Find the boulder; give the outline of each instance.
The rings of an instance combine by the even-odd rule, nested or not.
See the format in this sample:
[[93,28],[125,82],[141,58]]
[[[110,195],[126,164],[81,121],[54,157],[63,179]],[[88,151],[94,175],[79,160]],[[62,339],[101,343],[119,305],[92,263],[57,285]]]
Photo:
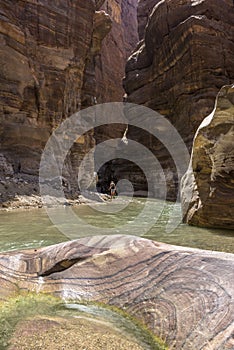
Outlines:
[[146,324],[155,334],[166,342],[170,349],[186,350],[203,349],[226,350],[232,348],[233,344],[232,336],[234,307],[233,302],[234,291],[233,280],[234,254],[212,252],[168,245],[132,236],[115,235],[117,236],[95,236],[67,242],[48,247],[31,250],[6,252],[0,254],[0,298],[4,300],[11,295],[24,291],[29,291],[49,293],[67,300],[102,302],[123,309]]
[[222,227],[230,229],[234,229],[234,152],[233,144],[234,138],[234,85],[224,86],[220,91],[217,97],[215,107],[212,113],[206,118],[202,122],[194,138],[193,148],[189,168],[182,181],[181,191],[182,205],[184,221],[193,225],[209,227]]

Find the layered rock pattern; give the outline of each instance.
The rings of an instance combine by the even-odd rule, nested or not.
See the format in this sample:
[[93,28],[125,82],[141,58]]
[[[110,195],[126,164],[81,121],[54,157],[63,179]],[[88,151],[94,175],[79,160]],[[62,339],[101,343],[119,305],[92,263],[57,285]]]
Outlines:
[[232,86],[226,86],[222,88],[217,97],[215,108],[211,114],[203,120],[195,136],[189,168],[182,181],[182,206],[184,213],[184,221],[190,224],[209,227],[222,227],[234,229],[234,149],[233,145],[234,137],[234,85]]
[[138,23],[138,33],[140,41],[143,39],[144,39],[145,31],[149,18],[153,9],[155,5],[161,1],[162,0],[149,0],[145,1],[138,1],[137,17]]
[[[1,149],[2,155],[13,168],[15,174],[38,175],[41,152],[52,131],[65,119],[78,110],[94,103],[96,92],[94,64],[94,57],[100,48],[100,43],[111,27],[109,16],[98,10],[104,1],[91,1],[73,0],[68,3],[61,1],[52,2],[44,1],[37,2],[31,1],[15,1],[3,0],[1,4],[0,34],[1,50],[0,78],[1,86],[0,106],[1,120],[0,129]],[[69,158],[66,171],[75,178],[77,167],[84,155],[96,144],[91,131],[75,144]],[[93,174],[94,166],[94,161],[90,159],[89,167],[89,173]]]
[[[15,2],[4,0],[1,4],[1,11],[2,15],[0,25],[1,45],[1,67],[0,71],[1,85],[1,94],[0,98],[1,112],[0,132],[1,144],[1,157],[6,165],[14,170],[11,176],[16,177],[15,181],[21,180],[30,182],[32,187],[38,194],[37,179],[41,153],[52,131],[64,120],[75,112],[94,104],[112,101],[122,101],[124,91],[122,87],[122,79],[124,74],[125,62],[137,41],[137,25],[136,14],[137,0],[113,0],[83,1],[79,0],[66,3],[59,1],[55,4],[44,1],[34,2],[29,0]],[[113,128],[106,127],[96,132],[96,136],[92,130],[76,140],[67,157],[62,176],[70,181],[69,187],[77,192],[77,169],[84,156],[89,152],[86,177],[87,184],[91,182],[94,170],[94,155],[91,149],[105,138],[122,136],[126,125],[120,125],[113,132]],[[1,172],[1,178],[5,180],[5,170]],[[126,122],[121,115],[120,120]],[[68,191],[71,196],[73,191]]]
[[[110,17],[112,21],[112,27],[110,32],[104,39],[102,43],[102,48],[98,55],[95,58],[95,71],[97,82],[97,91],[96,95],[98,103],[113,102],[119,102],[123,101],[123,97],[125,92],[122,85],[122,81],[125,73],[125,67],[127,59],[130,55],[138,41],[137,26],[137,0],[106,0],[103,5],[102,8]],[[122,112],[120,112],[116,121],[120,125],[108,125],[109,119],[108,115],[103,116],[104,127],[100,127],[95,130],[95,139],[97,144],[111,138],[121,138],[126,128],[127,121]],[[114,142],[113,146],[115,149],[116,145]]]
[[171,349],[185,350],[204,349],[225,350],[233,348],[233,314],[234,310],[233,301],[234,292],[232,280],[234,264],[234,258],[232,254],[212,252],[166,245],[136,237],[126,236],[100,236],[89,238],[85,238],[35,250],[9,252],[0,254],[0,298],[4,300],[22,291],[29,291],[51,293],[64,299],[85,300],[102,302],[122,308],[145,323],[155,334],[163,339]]
[[110,17],[112,21],[112,27],[110,32],[104,39],[102,43],[102,49],[95,59],[95,66],[97,82],[97,103],[110,102],[119,102],[123,100],[124,90],[121,83],[125,73],[125,65],[128,58],[138,42],[137,27],[137,0],[106,0],[102,8]]
[[[124,83],[125,89],[128,95],[128,101],[149,107],[157,111],[167,118],[179,132],[189,149],[191,149],[193,137],[202,120],[211,112],[214,106],[215,98],[220,88],[224,85],[232,83],[234,76],[234,29],[233,25],[234,19],[233,2],[229,0],[222,1],[222,11],[218,0],[211,1],[207,0],[197,1],[183,0],[143,1],[139,2],[138,12],[140,37],[144,37],[126,64],[126,77]],[[144,136],[144,145],[156,155],[165,171],[169,189],[168,198],[173,199],[178,183],[173,178],[175,173],[173,162],[168,156],[166,150],[157,142],[151,143],[150,137]],[[142,139],[142,130],[134,130],[129,127],[128,137],[137,140]],[[155,5],[148,20],[144,35],[143,27],[146,23],[145,12],[146,6],[150,9]],[[138,172],[138,180],[139,188],[144,182],[142,175]],[[144,125],[144,116],[142,116],[142,125]],[[127,167],[130,172],[131,167]]]
[[[97,103],[110,102],[119,102],[123,101],[124,93],[122,82],[125,72],[125,67],[127,59],[130,55],[138,41],[137,26],[137,0],[107,0],[104,4],[102,8],[109,15],[112,20],[112,28],[110,32],[105,38],[102,43],[102,49],[95,59],[95,68],[97,83]],[[109,139],[113,139],[110,145],[110,151],[113,155],[113,160],[116,156],[117,138],[122,138],[127,126],[127,121],[124,114],[120,111],[116,116],[115,125],[111,122],[109,115],[103,115],[103,125],[95,129],[95,139],[97,144],[101,143]],[[99,170],[97,161],[96,164],[96,169],[99,175],[99,187],[103,192],[107,191],[111,179],[113,179],[112,162],[105,163]]]

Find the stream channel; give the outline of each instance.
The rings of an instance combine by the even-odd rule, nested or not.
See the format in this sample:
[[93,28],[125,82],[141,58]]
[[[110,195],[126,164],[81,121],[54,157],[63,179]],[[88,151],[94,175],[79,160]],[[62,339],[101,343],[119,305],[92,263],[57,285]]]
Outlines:
[[[16,210],[0,212],[0,251],[6,251],[18,249],[25,249],[42,247],[72,239],[76,239],[92,234],[106,233],[109,229],[111,234],[131,234],[174,245],[234,253],[234,231],[221,229],[206,229],[189,226],[181,223],[181,212],[179,204],[154,200],[148,201],[148,211],[143,212],[147,199],[137,198],[129,200],[125,198],[119,198],[111,203],[84,205],[69,207],[64,206],[63,210],[65,215],[68,210],[73,212],[75,216],[79,217],[79,222],[74,221],[66,222],[60,214],[60,231],[57,227],[56,222],[51,222],[45,209]],[[73,317],[85,317],[108,323],[112,328],[129,335],[138,344],[144,349],[164,349],[156,344],[149,343],[143,330],[126,318],[115,312],[96,305],[83,305],[75,303],[71,304],[64,304],[64,311],[58,310],[57,315],[61,316],[62,314]],[[14,332],[16,316],[14,312],[12,317],[10,313],[6,323],[12,328],[10,333]],[[174,229],[168,230],[169,221],[175,222]],[[56,209],[50,209],[51,217],[56,217]],[[1,325],[5,322],[1,314],[0,319]],[[2,342],[0,349],[7,349]],[[11,318],[14,322],[11,327]]]

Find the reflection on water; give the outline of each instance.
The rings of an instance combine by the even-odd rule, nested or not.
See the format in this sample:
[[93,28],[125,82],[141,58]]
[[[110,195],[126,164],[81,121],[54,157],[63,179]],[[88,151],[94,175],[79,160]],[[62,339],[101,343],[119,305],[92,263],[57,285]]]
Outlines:
[[[177,225],[181,217],[180,206],[158,200],[151,200],[146,211],[145,208],[146,199],[135,199],[128,204],[123,205],[123,201],[127,201],[127,199],[118,199],[111,204],[95,204],[90,207],[86,205],[82,205],[75,208],[63,208],[64,221],[63,218],[60,223],[61,232],[51,222],[46,213],[43,209],[39,209],[23,211],[0,212],[0,250],[5,251],[15,249],[29,248],[49,245],[71,239],[75,239],[93,234],[131,234],[171,244],[193,247],[212,250],[223,251],[234,253],[234,231],[221,229],[205,229],[189,226],[182,224]],[[66,220],[66,212],[73,210],[73,217],[79,217],[79,222]],[[112,210],[104,210],[111,205],[112,205]],[[176,227],[172,230],[174,222]]]

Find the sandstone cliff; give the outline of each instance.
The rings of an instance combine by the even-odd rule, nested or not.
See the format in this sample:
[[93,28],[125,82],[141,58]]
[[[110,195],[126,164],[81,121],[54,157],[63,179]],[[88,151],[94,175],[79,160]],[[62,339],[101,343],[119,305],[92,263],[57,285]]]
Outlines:
[[[139,43],[133,54],[129,59],[126,66],[126,77],[124,83],[125,89],[128,95],[128,101],[147,106],[157,111],[167,118],[176,127],[189,149],[191,149],[193,137],[201,121],[212,111],[217,93],[222,86],[233,82],[234,76],[234,29],[233,25],[234,21],[233,1],[229,0],[200,1],[180,0],[146,1],[140,0],[138,9],[139,31],[140,37],[145,37]],[[136,140],[143,139],[143,144],[155,154],[165,170],[168,184],[168,198],[173,199],[178,184],[175,175],[174,165],[167,152],[159,143],[150,139],[147,135],[143,136],[142,130],[136,130],[130,127],[127,136]],[[135,185],[137,189],[147,188],[142,174],[130,165],[126,168],[131,169],[138,178]],[[146,12],[146,8],[153,9],[147,23]],[[146,23],[145,34],[143,28]],[[144,124],[144,116],[141,123]]]
[[144,39],[145,31],[149,18],[154,7],[157,3],[161,1],[162,0],[151,0],[143,1],[139,0],[138,3],[137,19],[138,21],[138,32],[139,38],[140,40]]
[[97,103],[110,102],[119,102],[123,100],[124,90],[121,83],[125,73],[125,67],[127,59],[135,47],[138,41],[137,28],[137,0],[106,0],[102,8],[110,17],[112,20],[112,28],[109,34],[104,39],[102,43],[102,49],[95,59],[95,67],[97,82]]
[[[41,154],[44,147],[52,131],[64,120],[75,112],[81,109],[99,102],[122,100],[123,91],[122,84],[125,61],[137,39],[135,31],[136,21],[136,0],[108,1],[104,4],[104,0],[73,0],[67,4],[62,1],[50,2],[45,1],[35,2],[30,0],[24,1],[16,1],[4,0],[1,4],[0,39],[1,62],[0,67],[0,141],[1,180],[5,180],[0,184],[0,192],[12,191],[5,178],[16,177],[12,196],[18,187],[20,193],[24,191],[18,180],[23,178],[23,181],[32,182],[32,186],[27,189],[27,195],[32,191],[37,194],[38,189],[36,185]],[[64,170],[65,176],[70,178],[72,185],[76,185],[77,168],[81,160],[95,144],[94,132],[90,131],[76,142],[69,153]],[[91,153],[87,170],[87,174],[93,174],[94,168],[94,160]],[[113,29],[104,43],[103,50],[100,55],[101,44],[106,35],[110,32],[113,22]],[[110,12],[110,17],[105,11]]]
[[182,181],[182,205],[185,222],[199,226],[214,227],[221,227],[234,229],[234,150],[233,146],[234,136],[234,85],[232,86],[226,86],[222,88],[218,95],[214,111],[208,117],[204,119],[195,136],[190,165],[188,170]]
[[[130,55],[138,41],[137,26],[137,0],[106,0],[102,8],[108,13],[112,20],[112,28],[110,32],[102,42],[102,49],[95,59],[95,69],[97,81],[97,103],[110,102],[119,102],[123,101],[124,91],[122,82],[125,72],[125,67],[127,59]],[[104,126],[95,129],[95,139],[97,144],[109,139],[113,139],[111,145],[111,150],[114,159],[117,145],[114,139],[122,137],[126,128],[127,121],[123,113],[120,112],[116,117],[116,122],[115,126],[109,124],[110,120],[108,115],[103,115],[103,120]],[[110,179],[113,177],[111,162],[104,165],[101,169],[97,169],[99,174],[100,186],[106,191],[109,186]]]
[[[38,175],[39,163],[42,150],[53,129],[63,120],[81,108],[93,103],[96,91],[95,89],[93,60],[95,55],[100,48],[100,42],[111,28],[109,17],[99,12],[94,12],[104,3],[99,1],[96,7],[95,1],[72,1],[68,4],[62,1],[52,2],[15,1],[3,0],[1,4],[1,20],[0,24],[1,40],[1,63],[0,67],[1,93],[0,99],[1,107],[1,123],[0,127],[1,149],[2,155],[7,163],[11,164],[14,172],[31,175]],[[93,136],[90,132],[82,141],[74,146],[75,151],[71,168],[76,167],[79,161],[95,142]]]

